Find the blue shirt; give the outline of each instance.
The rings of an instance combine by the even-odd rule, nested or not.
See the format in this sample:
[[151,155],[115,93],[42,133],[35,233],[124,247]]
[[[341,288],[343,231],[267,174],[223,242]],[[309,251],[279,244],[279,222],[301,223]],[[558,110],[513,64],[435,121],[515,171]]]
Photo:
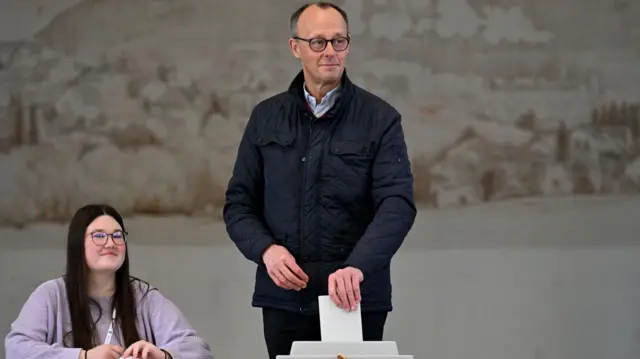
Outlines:
[[320,117],[326,113],[335,103],[337,98],[338,98],[340,86],[337,87],[326,94],[318,104],[314,96],[310,95],[306,89],[306,85],[303,83],[303,88],[306,100],[310,108],[316,117]]

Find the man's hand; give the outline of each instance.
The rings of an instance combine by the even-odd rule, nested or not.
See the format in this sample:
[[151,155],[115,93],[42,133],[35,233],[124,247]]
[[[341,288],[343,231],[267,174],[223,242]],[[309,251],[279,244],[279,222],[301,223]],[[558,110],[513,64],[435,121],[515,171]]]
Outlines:
[[86,355],[87,359],[117,359],[121,358],[124,351],[124,349],[118,346],[109,344],[103,344],[87,351]]
[[278,245],[272,245],[263,253],[263,260],[266,266],[269,275],[276,285],[284,289],[294,290],[298,291],[305,288],[309,279],[307,275],[297,264],[294,258],[285,247]]
[[126,358],[131,357],[135,358],[148,359],[164,359],[166,354],[154,345],[144,340],[141,340],[128,347],[121,357]]
[[356,310],[357,304],[361,302],[360,284],[364,279],[364,275],[359,269],[352,267],[348,267],[343,269],[340,269],[330,275],[328,279],[328,293],[333,302],[340,308],[350,311]]

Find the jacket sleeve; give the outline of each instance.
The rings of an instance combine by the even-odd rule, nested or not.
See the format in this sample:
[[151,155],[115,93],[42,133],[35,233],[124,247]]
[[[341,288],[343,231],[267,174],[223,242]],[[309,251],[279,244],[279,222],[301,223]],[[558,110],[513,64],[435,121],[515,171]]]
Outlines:
[[258,264],[262,264],[262,254],[268,247],[276,242],[264,224],[261,214],[264,188],[263,165],[261,154],[255,140],[256,134],[257,109],[254,109],[249,120],[240,143],[233,171],[226,192],[226,201],[223,211],[223,216],[228,234],[242,254],[248,259]]
[[361,270],[365,276],[369,273],[377,271],[390,264],[392,258],[398,250],[412,227],[416,216],[416,209],[413,192],[413,176],[401,122],[401,116],[397,113],[380,140],[380,144],[375,156],[372,168],[372,193],[375,209],[375,214],[374,218],[346,261],[344,267],[352,266]]
[[48,340],[56,330],[54,319],[56,315],[55,293],[50,290],[48,282],[40,286],[32,293],[23,306],[17,318],[12,324],[9,332],[5,339],[5,354],[7,359],[79,359],[81,348],[68,348],[59,343],[52,343]]

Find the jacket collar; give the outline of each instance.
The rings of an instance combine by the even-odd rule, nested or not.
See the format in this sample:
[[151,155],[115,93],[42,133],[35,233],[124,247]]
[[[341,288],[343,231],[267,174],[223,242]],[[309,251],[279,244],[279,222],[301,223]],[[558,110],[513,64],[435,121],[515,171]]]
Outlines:
[[[353,95],[355,89],[355,85],[351,81],[347,74],[347,70],[345,69],[341,78],[340,91],[340,95],[333,107],[324,115],[327,117],[334,117],[343,111],[349,103]],[[289,87],[288,92],[295,100],[296,103],[304,109],[304,111],[310,111],[305,98],[304,91],[304,83],[305,83],[303,71],[301,70],[292,81]]]

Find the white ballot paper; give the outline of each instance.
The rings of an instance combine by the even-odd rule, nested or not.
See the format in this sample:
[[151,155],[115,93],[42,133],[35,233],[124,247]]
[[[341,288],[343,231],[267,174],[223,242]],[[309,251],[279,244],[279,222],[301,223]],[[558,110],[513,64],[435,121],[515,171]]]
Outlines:
[[321,341],[326,342],[363,342],[362,326],[361,317],[360,306],[359,303],[355,311],[348,312],[338,307],[334,304],[329,296],[319,296],[318,301],[320,318],[321,332]]

